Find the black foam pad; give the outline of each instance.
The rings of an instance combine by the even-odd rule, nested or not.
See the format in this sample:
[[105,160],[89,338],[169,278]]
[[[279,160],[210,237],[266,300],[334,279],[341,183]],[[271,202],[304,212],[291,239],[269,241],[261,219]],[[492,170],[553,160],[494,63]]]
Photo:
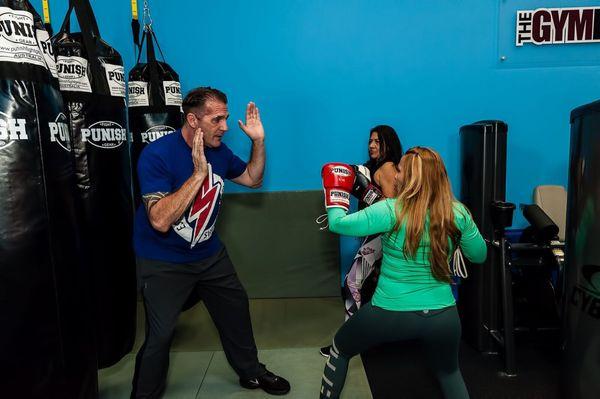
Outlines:
[[523,207],[523,216],[528,220],[535,232],[535,236],[542,241],[549,241],[557,237],[559,228],[542,209],[537,205],[534,204]]

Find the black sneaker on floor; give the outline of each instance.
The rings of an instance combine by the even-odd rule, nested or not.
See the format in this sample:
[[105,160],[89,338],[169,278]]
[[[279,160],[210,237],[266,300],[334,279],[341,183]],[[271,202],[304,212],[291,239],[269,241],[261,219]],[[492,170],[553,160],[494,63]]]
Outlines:
[[327,346],[320,348],[320,354],[325,357],[328,358],[330,357],[331,345]]
[[255,378],[247,379],[240,379],[240,385],[245,388],[250,389],[255,389],[260,388],[269,394],[274,395],[283,395],[287,394],[290,390],[290,385],[288,381],[284,378],[276,375],[269,371],[268,371],[263,375]]

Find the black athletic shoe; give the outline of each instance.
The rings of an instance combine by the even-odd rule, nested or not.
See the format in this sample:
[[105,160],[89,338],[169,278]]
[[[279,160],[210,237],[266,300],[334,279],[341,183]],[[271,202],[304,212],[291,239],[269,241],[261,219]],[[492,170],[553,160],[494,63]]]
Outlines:
[[322,346],[319,351],[321,355],[327,358],[329,358],[330,357],[331,345],[323,347]]
[[250,389],[255,389],[260,388],[269,394],[274,395],[283,395],[287,394],[290,390],[290,385],[288,381],[282,377],[276,375],[269,371],[268,371],[263,375],[255,378],[247,379],[240,379],[240,385],[245,388]]

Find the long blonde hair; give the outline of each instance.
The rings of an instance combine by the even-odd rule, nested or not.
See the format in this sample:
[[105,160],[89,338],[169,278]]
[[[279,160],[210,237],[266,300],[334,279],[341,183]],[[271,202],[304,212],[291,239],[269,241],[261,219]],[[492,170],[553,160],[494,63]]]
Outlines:
[[450,251],[448,238],[456,245],[460,237],[460,232],[456,226],[453,209],[454,198],[445,166],[439,154],[431,149],[423,147],[413,147],[407,151],[400,161],[399,166],[399,174],[396,187],[398,192],[395,209],[397,220],[393,230],[397,232],[404,223],[406,236],[403,249],[405,254],[412,258],[415,256],[425,228],[427,214],[429,211],[429,228],[430,250],[429,259],[433,276],[439,281],[451,282],[448,260]]

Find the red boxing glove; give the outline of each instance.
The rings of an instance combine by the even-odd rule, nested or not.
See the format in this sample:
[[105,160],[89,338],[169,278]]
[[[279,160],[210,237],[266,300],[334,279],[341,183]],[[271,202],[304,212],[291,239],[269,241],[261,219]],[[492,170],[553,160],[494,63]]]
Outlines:
[[341,163],[328,163],[323,166],[322,171],[322,177],[325,196],[325,208],[336,207],[342,208],[348,211],[350,204],[350,193],[352,190],[355,178],[355,174],[354,170],[350,165]]

